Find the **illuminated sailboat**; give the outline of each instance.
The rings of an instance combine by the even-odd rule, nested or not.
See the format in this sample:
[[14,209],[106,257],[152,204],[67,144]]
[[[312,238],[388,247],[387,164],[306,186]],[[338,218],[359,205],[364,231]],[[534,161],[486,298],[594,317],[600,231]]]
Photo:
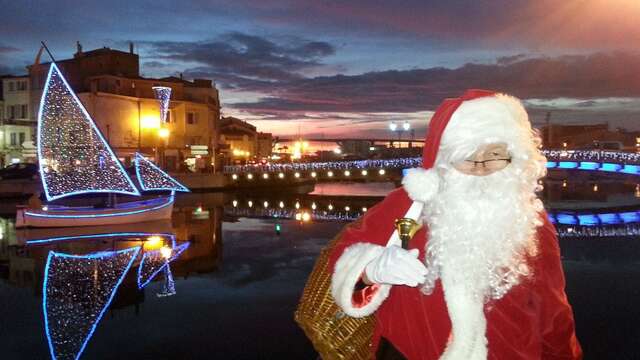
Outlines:
[[[92,119],[67,82],[55,63],[51,63],[40,106],[38,117],[38,154],[40,175],[47,200],[51,201],[74,195],[98,193],[121,194],[140,196],[140,193]],[[174,200],[174,191],[189,191],[172,178],[170,179],[181,188],[169,188],[171,195],[145,200],[128,202],[103,208],[87,207],[71,207],[48,204],[37,209],[20,208],[17,212],[16,227],[58,227],[107,225],[133,223],[171,218]],[[138,174],[146,176],[144,171]],[[145,180],[138,179],[144,185]]]

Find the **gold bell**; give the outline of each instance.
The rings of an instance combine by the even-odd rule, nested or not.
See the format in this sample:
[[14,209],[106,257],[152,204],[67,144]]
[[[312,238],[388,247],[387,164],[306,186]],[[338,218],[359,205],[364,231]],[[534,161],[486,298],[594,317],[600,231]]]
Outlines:
[[401,240],[402,246],[404,249],[408,249],[409,242],[413,237],[417,231],[422,227],[414,220],[410,218],[400,218],[395,221],[395,225]]

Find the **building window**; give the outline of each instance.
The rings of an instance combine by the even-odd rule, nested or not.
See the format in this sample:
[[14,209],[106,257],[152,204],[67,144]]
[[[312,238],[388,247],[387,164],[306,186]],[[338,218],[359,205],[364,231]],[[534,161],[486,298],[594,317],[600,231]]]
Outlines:
[[7,107],[8,112],[7,117],[8,115],[8,119],[15,119],[15,107],[12,105]]
[[23,119],[29,118],[28,117],[28,108],[27,104],[22,104],[24,105],[20,105],[21,115],[20,117]]
[[187,124],[191,125],[196,124],[197,124],[197,113],[193,112],[188,112],[187,115]]
[[22,145],[24,143],[26,138],[26,134],[24,132],[20,132],[22,133],[19,133],[19,145]]
[[167,112],[166,121],[167,123],[171,123],[172,121],[172,113],[169,109]]
[[13,81],[9,81],[11,82],[8,82],[9,86],[9,91],[11,92],[15,91],[15,83]]
[[16,83],[17,91],[26,91],[27,87],[26,81],[17,81]]
[[10,145],[12,146],[16,146],[17,144],[17,134],[15,133],[11,133],[10,136]]

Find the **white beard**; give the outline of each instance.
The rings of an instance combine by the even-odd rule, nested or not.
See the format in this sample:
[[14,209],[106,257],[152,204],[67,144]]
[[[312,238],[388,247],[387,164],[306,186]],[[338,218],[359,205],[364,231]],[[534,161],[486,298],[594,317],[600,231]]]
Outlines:
[[442,179],[442,187],[433,201],[424,208],[425,221],[429,227],[429,237],[426,251],[427,279],[422,288],[423,293],[431,294],[437,279],[441,279],[453,330],[454,340],[448,347],[441,359],[487,359],[486,320],[484,313],[484,304],[491,299],[499,299],[531,273],[526,259],[537,252],[536,227],[542,224],[539,215],[542,205],[534,192],[537,185],[521,177],[512,165],[502,170],[487,176],[476,176],[466,175],[453,169],[447,170]]

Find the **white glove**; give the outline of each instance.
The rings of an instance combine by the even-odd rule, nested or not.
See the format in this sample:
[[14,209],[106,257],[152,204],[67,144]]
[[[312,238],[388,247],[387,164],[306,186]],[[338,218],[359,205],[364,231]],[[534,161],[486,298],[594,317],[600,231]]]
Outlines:
[[427,270],[424,264],[417,258],[419,254],[419,249],[413,249],[408,251],[398,246],[390,246],[385,248],[382,254],[365,266],[365,272],[366,276],[371,282],[379,284],[404,285],[414,287],[424,282],[427,274]]

